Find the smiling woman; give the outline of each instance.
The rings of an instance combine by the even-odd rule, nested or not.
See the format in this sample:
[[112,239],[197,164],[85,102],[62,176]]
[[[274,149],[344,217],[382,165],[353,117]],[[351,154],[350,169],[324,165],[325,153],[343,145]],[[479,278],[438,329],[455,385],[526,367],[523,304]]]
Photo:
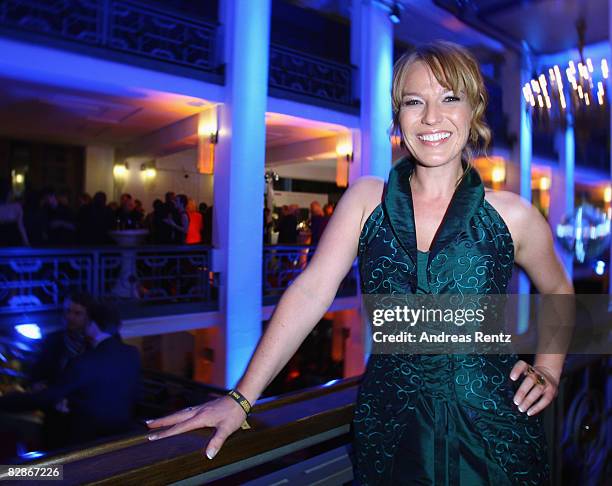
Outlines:
[[[477,62],[465,49],[450,43],[438,42],[420,47],[399,59],[395,67],[393,82],[393,127],[410,154],[392,168],[382,205],[376,208],[363,227],[359,249],[362,294],[505,294],[515,262],[524,266],[540,292],[572,293],[572,287],[553,250],[550,231],[542,218],[533,220],[530,237],[526,237],[531,208],[513,194],[487,195],[478,173],[471,165],[471,155],[480,145],[486,147],[491,136],[483,118],[487,97]],[[443,355],[372,354],[360,390],[354,418],[356,475],[361,484],[510,485],[514,484],[547,485],[549,471],[544,434],[538,413],[555,397],[564,355],[537,355],[534,369],[514,355],[458,354]],[[554,286],[547,284],[538,271],[544,264]],[[532,257],[538,253],[544,260]]]
[[[484,120],[484,115],[488,98],[484,83],[476,61],[468,52],[449,43],[439,42],[433,47],[406,53],[397,62],[394,74],[392,95],[393,111],[393,131],[401,137],[402,143],[422,164],[435,166],[462,156],[465,160],[470,160],[480,141],[485,149],[491,141],[491,132]],[[434,151],[423,149],[427,148],[440,148]]]
[[[395,129],[410,154],[391,169],[388,182],[366,175],[351,184],[340,200],[306,269],[283,294],[248,366],[231,397],[226,397],[149,422],[152,441],[208,425],[217,429],[205,450],[209,458],[215,457],[229,435],[240,428],[252,405],[276,376],[329,307],[353,261],[358,256],[362,294],[505,294],[515,262],[523,266],[541,293],[571,293],[573,289],[553,249],[550,231],[540,214],[514,194],[487,195],[479,175],[470,162],[472,151],[490,141],[490,132],[483,120],[487,97],[477,63],[467,51],[454,44],[439,42],[417,48],[396,63],[393,81],[393,119]],[[371,354],[360,386],[353,421],[354,470],[358,485],[412,484],[460,485],[544,485],[550,477],[541,419],[536,415],[554,399],[565,355],[537,355],[533,368],[515,355],[463,354]]]

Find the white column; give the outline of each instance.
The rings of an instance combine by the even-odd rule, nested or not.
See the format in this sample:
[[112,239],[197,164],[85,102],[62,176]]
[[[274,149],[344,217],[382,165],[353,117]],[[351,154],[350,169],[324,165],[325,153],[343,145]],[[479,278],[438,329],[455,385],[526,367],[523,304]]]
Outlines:
[[[572,113],[566,113],[567,124],[566,129],[558,133],[557,142],[557,148],[559,155],[559,164],[558,171],[553,172],[551,183],[551,192],[549,218],[549,222],[554,235],[557,227],[563,216],[572,214],[574,210],[574,187],[575,179],[574,175],[575,161],[575,145],[573,119]],[[555,236],[555,247],[565,267],[569,277],[571,278],[573,274],[573,254],[562,249],[556,242]]]
[[[519,134],[520,156],[520,196],[531,202],[532,198],[531,183],[532,139],[532,123],[526,100],[517,87],[517,95],[520,100],[520,130]],[[529,301],[520,298],[519,302],[517,331],[520,333],[526,331],[529,322]],[[518,294],[530,294],[530,281],[525,271],[519,269],[518,278]],[[521,90],[523,85],[531,79],[531,71],[528,66],[528,53],[524,53],[523,64],[521,71]]]
[[393,27],[389,17],[389,8],[377,0],[357,0],[353,2],[351,21],[351,62],[359,68],[356,83],[361,105],[360,120],[360,134],[355,137],[356,146],[354,148],[355,159],[350,168],[349,183],[361,175],[373,175],[386,179],[391,167],[391,145],[388,131],[392,120],[391,88],[393,61]]
[[[610,253],[610,261],[607,269],[608,275],[608,290],[610,295],[612,295],[612,246],[611,244]],[[612,0],[608,0],[609,21],[608,25],[609,31],[608,39],[612,44]],[[608,76],[607,91],[607,99],[610,104],[610,95],[612,92],[612,77]],[[609,106],[610,122],[610,138],[612,141],[612,111]],[[610,169],[611,181],[612,179],[612,151],[610,151]],[[608,405],[612,400],[612,393],[608,393]],[[608,385],[609,389],[612,388],[612,380],[608,379]],[[612,438],[608,437],[608,446],[612,442]],[[608,66],[612,65],[610,57],[608,59]]]
[[115,160],[115,151],[114,147],[108,146],[87,146],[85,153],[85,191],[92,196],[99,191],[105,192],[109,201],[113,199],[114,188],[113,171],[113,167]]
[[262,322],[262,304],[263,198],[265,163],[265,117],[267,98],[271,4],[271,0],[223,0],[220,5],[224,35],[224,53],[226,70],[225,99],[219,111],[219,143],[217,147],[214,180],[214,217],[213,244],[219,250],[214,253],[215,267],[220,273],[220,309],[224,316],[224,322],[220,324],[214,359],[214,381],[218,386],[233,387],[242,375],[260,337]]

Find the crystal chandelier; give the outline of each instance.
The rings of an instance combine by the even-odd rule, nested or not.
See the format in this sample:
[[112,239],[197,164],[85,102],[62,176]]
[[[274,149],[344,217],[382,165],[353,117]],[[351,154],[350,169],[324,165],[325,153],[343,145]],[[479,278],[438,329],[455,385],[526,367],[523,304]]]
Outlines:
[[566,66],[555,65],[548,68],[548,73],[541,73],[522,86],[522,93],[534,119],[543,127],[554,128],[565,125],[569,115],[577,122],[587,117],[592,123],[598,116],[605,116],[605,110],[608,99],[604,85],[609,75],[609,67],[607,58],[596,59],[584,58],[586,22],[581,18],[576,24],[579,42],[578,47],[580,59],[576,60],[569,60]]

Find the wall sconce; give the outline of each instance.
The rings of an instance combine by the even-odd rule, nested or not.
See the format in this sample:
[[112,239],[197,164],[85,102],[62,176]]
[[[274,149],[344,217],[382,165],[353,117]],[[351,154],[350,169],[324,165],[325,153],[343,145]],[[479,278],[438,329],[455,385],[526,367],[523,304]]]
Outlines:
[[609,204],[612,200],[612,187],[610,186],[606,186],[604,189],[603,194],[603,198],[604,202]]
[[154,161],[150,162],[141,164],[141,171],[145,181],[152,181],[156,178],[157,172]]
[[492,183],[496,184],[500,184],[504,182],[506,174],[505,173],[505,167],[503,166],[494,166],[491,171],[491,179]]
[[336,147],[337,160],[336,169],[336,183],[338,187],[348,187],[349,171],[349,165],[353,160],[353,149],[351,132],[340,136]]
[[127,177],[129,170],[129,166],[127,162],[122,162],[124,163],[116,163],[113,168],[113,174],[116,179],[124,179]]
[[200,174],[214,174],[215,145],[218,143],[218,125],[217,108],[215,106],[199,114],[198,129],[198,158],[197,167]]
[[545,191],[549,190],[551,185],[551,181],[549,177],[545,176],[544,176],[539,179],[539,187],[540,191]]
[[25,186],[25,182],[26,178],[25,173],[27,171],[27,167],[21,167],[23,168],[11,170],[12,186],[12,192],[15,197],[19,197],[24,192]]
[[402,140],[400,135],[394,134],[395,135],[391,135],[390,139],[391,141],[392,147],[400,147]]
[[337,145],[336,152],[338,157],[340,157],[345,158],[347,162],[352,162],[353,160],[353,154],[352,147],[350,143],[342,143]]

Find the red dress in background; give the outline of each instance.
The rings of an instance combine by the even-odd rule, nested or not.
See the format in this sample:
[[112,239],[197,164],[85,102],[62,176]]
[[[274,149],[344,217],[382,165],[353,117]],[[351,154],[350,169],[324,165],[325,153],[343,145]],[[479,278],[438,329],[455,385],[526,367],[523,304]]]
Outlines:
[[186,213],[188,214],[189,222],[188,230],[185,242],[188,244],[198,244],[202,242],[202,215],[197,211],[190,211]]

